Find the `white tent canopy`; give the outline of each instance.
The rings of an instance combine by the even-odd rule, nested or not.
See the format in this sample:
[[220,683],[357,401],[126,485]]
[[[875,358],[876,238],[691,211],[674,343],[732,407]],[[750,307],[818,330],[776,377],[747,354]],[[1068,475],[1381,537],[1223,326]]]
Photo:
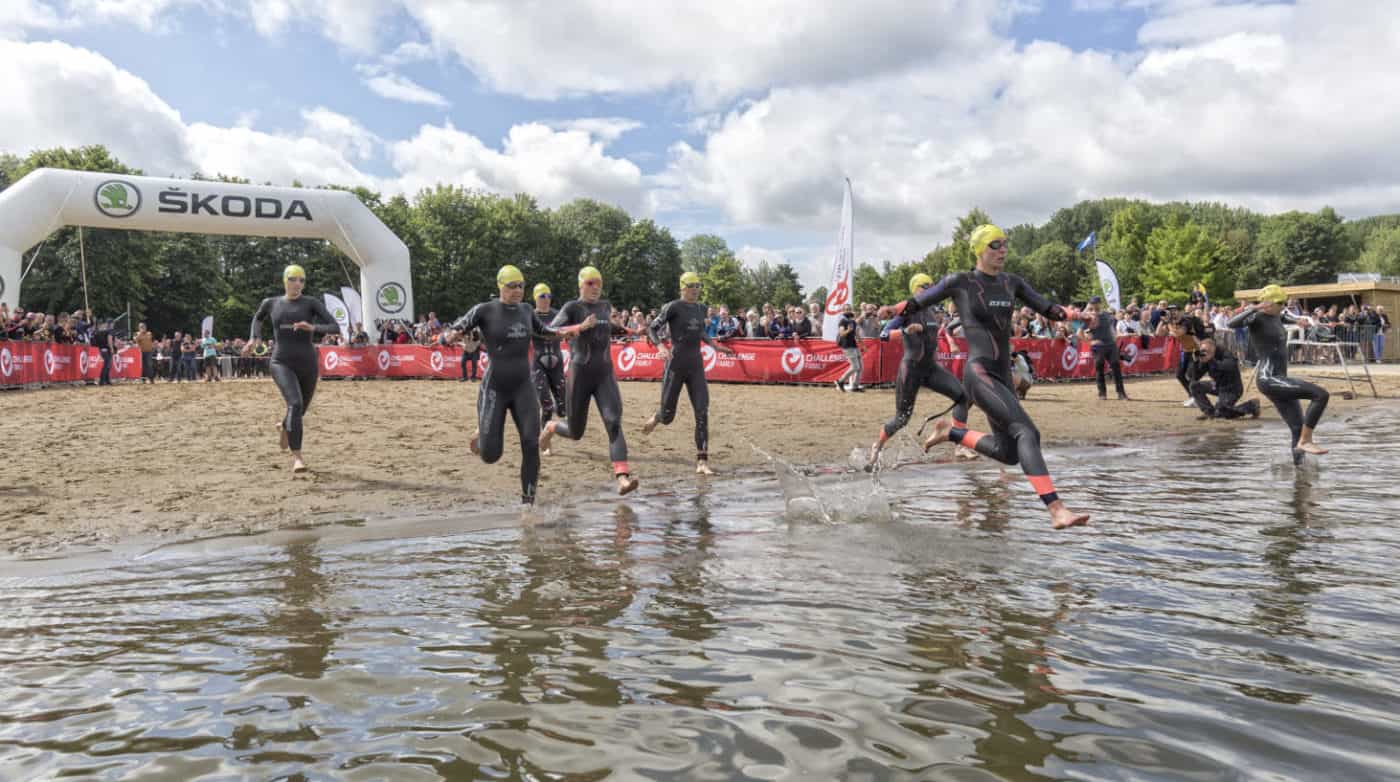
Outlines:
[[[19,303],[22,254],[62,226],[321,239],[329,240],[359,266],[361,272],[362,324],[375,337],[375,320],[394,318],[414,320],[409,253],[404,243],[349,191],[287,188],[118,175],[38,168],[0,194],[0,301],[13,307]],[[312,286],[335,290],[330,280]]]

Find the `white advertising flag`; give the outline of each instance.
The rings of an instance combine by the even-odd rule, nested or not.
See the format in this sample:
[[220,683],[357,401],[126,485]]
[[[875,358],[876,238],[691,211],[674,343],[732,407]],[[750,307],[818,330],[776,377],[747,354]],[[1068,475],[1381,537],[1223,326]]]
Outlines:
[[833,265],[831,281],[825,304],[822,331],[822,339],[830,341],[836,341],[840,317],[846,305],[852,303],[852,271],[854,251],[852,191],[850,180],[846,178],[842,212],[842,220]]
[[1111,266],[1102,260],[1097,260],[1096,265],[1105,302],[1115,311],[1121,309],[1119,284],[1115,273]]
[[357,324],[365,326],[362,322],[364,316],[362,302],[359,293],[352,288],[347,286],[341,286],[341,295],[342,301],[346,304],[350,317],[350,321],[352,325]]
[[201,336],[207,334],[212,335],[213,331],[213,326],[214,320],[212,314],[204,318],[201,324]]
[[326,307],[339,326],[343,339],[348,343],[350,338],[349,331],[350,318],[347,306],[341,299],[330,293],[323,294]]

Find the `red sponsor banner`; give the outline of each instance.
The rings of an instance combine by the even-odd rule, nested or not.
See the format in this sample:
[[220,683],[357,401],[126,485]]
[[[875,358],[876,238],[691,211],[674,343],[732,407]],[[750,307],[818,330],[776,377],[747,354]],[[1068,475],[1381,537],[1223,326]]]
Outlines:
[[[849,363],[844,353],[835,343],[822,340],[739,340],[723,342],[736,353],[732,356],[715,350],[708,345],[702,345],[701,353],[707,379],[724,382],[779,383],[829,383],[838,380],[848,369]],[[622,380],[660,380],[665,366],[655,347],[642,341],[611,345],[615,375]],[[888,369],[882,354],[888,351],[889,344],[868,340],[861,344],[863,365],[862,382],[866,384],[890,382],[897,367],[898,357]]]
[[[95,381],[100,378],[102,362],[99,349],[83,345],[18,342],[0,342],[0,386],[15,386],[53,383]],[[114,354],[110,377],[114,379],[140,379],[140,352],[135,348],[126,348]]]
[[[1086,340],[1075,342],[1060,338],[1050,339],[1012,339],[1011,352],[1026,352],[1037,380],[1093,379],[1094,373],[1092,346]],[[1151,337],[1144,348],[1140,337],[1118,337],[1123,375],[1137,375],[1170,371],[1175,371],[1180,350],[1176,340],[1170,337]],[[961,379],[966,360],[967,341],[960,338],[955,340],[958,348],[957,353],[939,352],[938,361]]]
[[[733,357],[703,344],[701,352],[707,378],[721,382],[822,384],[836,381],[849,367],[844,353],[833,343],[821,340],[741,340],[727,340],[724,344],[736,351]],[[422,377],[457,378],[460,374],[461,349],[412,345],[387,345],[364,347],[321,347],[321,375],[329,377]],[[1093,359],[1090,344],[1059,339],[1012,339],[1012,352],[1026,351],[1037,378],[1045,380],[1093,378]],[[1124,337],[1119,340],[1124,374],[1143,374],[1175,370],[1178,348],[1171,338],[1151,338],[1145,348],[1138,337]],[[660,381],[665,364],[656,347],[644,341],[612,344],[611,351],[615,374],[621,380]],[[887,341],[862,340],[863,384],[892,383],[903,353],[899,339]],[[966,360],[966,340],[957,340],[957,353],[939,352],[938,361],[960,377]],[[484,370],[490,359],[481,351],[479,369]],[[562,350],[567,363],[567,344]]]
[[[363,347],[319,346],[320,374],[324,377],[422,377],[454,379],[460,377],[461,347],[407,345],[376,345]],[[489,361],[483,350],[480,354],[478,367],[483,372]]]

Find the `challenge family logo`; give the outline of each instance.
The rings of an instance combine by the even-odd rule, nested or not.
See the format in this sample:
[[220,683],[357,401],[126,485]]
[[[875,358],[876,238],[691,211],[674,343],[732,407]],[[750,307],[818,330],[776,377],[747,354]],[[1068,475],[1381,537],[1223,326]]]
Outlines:
[[430,354],[429,363],[430,367],[433,372],[441,372],[444,367],[444,359],[443,354],[439,351],[434,351]]
[[112,367],[115,372],[120,375],[129,366],[136,363],[137,359],[124,356],[121,351],[113,352],[112,359]]
[[108,180],[98,185],[94,194],[94,203],[97,210],[108,217],[117,218],[129,217],[139,210],[142,200],[140,191],[134,184],[121,180]]
[[9,348],[0,348],[0,376],[6,377],[10,377],[14,370],[14,360]]
[[796,375],[804,370],[806,363],[806,359],[805,355],[801,349],[797,347],[792,347],[785,350],[782,355],[780,362],[783,369],[788,375]]
[[634,368],[637,357],[637,352],[633,347],[629,346],[618,352],[616,363],[619,370],[623,372],[629,372]]
[[825,311],[827,315],[838,316],[842,314],[844,306],[850,301],[850,289],[844,278],[827,297],[825,307]]
[[380,350],[377,355],[377,365],[381,371],[385,371],[389,369],[391,362],[391,357],[389,351],[385,350]]
[[78,355],[79,375],[85,378],[88,370],[90,358],[86,349],[81,349]]
[[51,350],[45,350],[43,357],[43,366],[47,376],[52,377],[56,371],[57,359]]
[[1121,358],[1124,366],[1132,366],[1138,357],[1139,353],[1139,348],[1136,341],[1132,341],[1127,343],[1123,349]]
[[714,348],[707,344],[703,344],[701,348],[701,354],[703,367],[703,371],[707,373],[711,372],[715,367],[717,362],[717,352]]
[[1080,354],[1079,347],[1072,343],[1067,345],[1061,356],[1061,366],[1067,372],[1072,371],[1079,365],[1080,359]]
[[379,309],[386,313],[395,314],[403,310],[407,302],[406,292],[403,286],[396,282],[389,282],[380,286],[376,294],[376,299]]
[[338,352],[334,350],[327,350],[323,359],[323,366],[326,371],[333,371],[337,369],[340,363],[340,356]]

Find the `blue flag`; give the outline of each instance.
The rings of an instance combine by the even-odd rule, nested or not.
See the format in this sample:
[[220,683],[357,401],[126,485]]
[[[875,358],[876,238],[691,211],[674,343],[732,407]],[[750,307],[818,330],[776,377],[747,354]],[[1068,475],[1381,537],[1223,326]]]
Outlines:
[[1077,252],[1081,252],[1088,248],[1096,246],[1096,231],[1092,231],[1077,247]]

